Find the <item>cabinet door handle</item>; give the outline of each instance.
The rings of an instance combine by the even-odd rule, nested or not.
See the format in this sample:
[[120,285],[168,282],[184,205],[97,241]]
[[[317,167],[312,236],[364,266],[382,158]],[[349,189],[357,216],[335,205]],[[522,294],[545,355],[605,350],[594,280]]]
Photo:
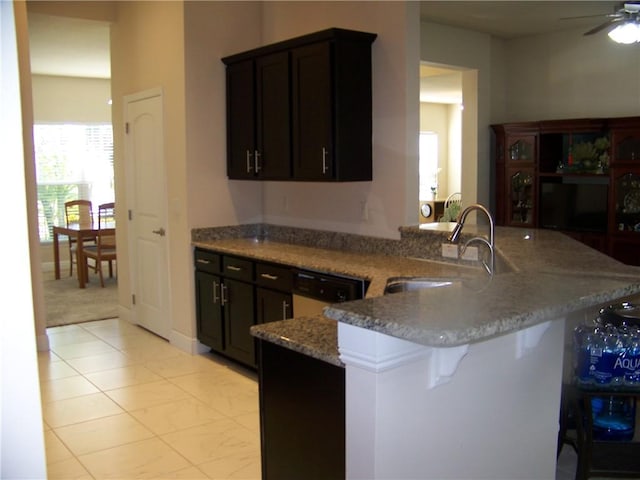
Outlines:
[[228,301],[227,291],[227,287],[224,283],[220,283],[220,289],[221,295],[220,293],[221,305],[224,306]]
[[260,165],[261,156],[260,152],[256,150],[254,155],[255,167],[255,172],[258,173],[259,173],[262,168]]
[[197,259],[196,262],[198,263],[207,265],[211,263],[209,260],[203,259]]
[[217,291],[219,286],[218,282],[214,281],[213,284],[213,302],[214,304],[219,302],[220,299],[219,298],[217,294]]
[[327,170],[328,170],[327,159],[328,152],[326,148],[324,147],[322,147],[322,174],[326,174]]
[[289,318],[288,315],[288,309],[290,305],[285,301],[283,301],[282,304],[282,318],[283,320]]
[[265,273],[262,273],[260,276],[265,279],[272,280],[276,281],[279,277],[278,276]]
[[228,265],[226,268],[229,270],[238,272],[239,271],[243,270],[241,269],[243,268],[232,265]]
[[247,173],[251,173],[253,168],[251,158],[252,160],[253,153],[249,151],[251,150],[246,150],[246,167]]

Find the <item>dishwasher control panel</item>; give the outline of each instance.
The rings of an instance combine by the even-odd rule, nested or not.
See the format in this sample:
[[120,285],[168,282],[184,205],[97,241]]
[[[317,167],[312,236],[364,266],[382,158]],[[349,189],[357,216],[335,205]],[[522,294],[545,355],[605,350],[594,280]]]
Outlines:
[[324,301],[328,304],[360,299],[364,297],[367,284],[364,280],[350,277],[344,277],[305,270],[294,270],[293,293],[302,296]]

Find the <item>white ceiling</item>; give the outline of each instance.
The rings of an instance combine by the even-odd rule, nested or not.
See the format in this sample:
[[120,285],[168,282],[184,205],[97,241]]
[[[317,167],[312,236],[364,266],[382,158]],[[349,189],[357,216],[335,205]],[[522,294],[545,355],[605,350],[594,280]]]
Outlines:
[[[605,16],[614,12],[623,6],[623,2],[615,1],[593,1],[583,0],[561,1],[492,1],[477,0],[473,1],[421,1],[421,20],[448,25],[491,34],[497,37],[507,39],[560,31],[565,29],[582,28],[586,31],[607,20]],[[570,18],[571,17],[589,17],[587,18]]]
[[99,78],[110,78],[109,23],[32,13],[28,13],[28,20],[30,51],[32,73],[36,74],[80,77]]
[[[508,39],[554,32],[566,29],[584,29],[585,32],[607,20],[606,15],[614,12],[621,6],[620,2],[603,1],[421,1],[421,20],[490,34],[499,38]],[[437,69],[421,65],[420,102],[427,102],[457,104],[462,103],[462,83],[460,71]]]
[[[621,6],[620,2],[604,1],[450,1],[421,1],[421,20],[449,25],[491,34],[505,39],[551,32],[569,28],[583,28],[587,30],[606,20],[605,15],[613,12]],[[109,23],[28,13],[32,73],[39,74],[105,78],[110,78],[109,35]],[[564,17],[585,16],[602,14],[602,17],[560,20]],[[433,84],[444,85],[446,78],[434,79]]]

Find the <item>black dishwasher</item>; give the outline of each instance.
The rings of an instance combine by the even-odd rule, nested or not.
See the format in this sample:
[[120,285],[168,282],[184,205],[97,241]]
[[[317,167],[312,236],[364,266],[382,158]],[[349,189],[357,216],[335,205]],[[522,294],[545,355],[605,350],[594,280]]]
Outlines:
[[293,311],[295,317],[310,316],[321,314],[324,307],[331,304],[363,298],[369,283],[364,280],[347,276],[340,276],[308,270],[295,269],[293,276]]

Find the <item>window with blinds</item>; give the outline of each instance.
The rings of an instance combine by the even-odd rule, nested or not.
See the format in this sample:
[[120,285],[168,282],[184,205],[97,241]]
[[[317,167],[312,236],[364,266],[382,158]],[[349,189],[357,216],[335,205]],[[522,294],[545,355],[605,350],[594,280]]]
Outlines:
[[114,201],[113,142],[112,124],[35,124],[34,129],[34,143],[35,147],[39,234],[42,242],[50,241],[52,237],[52,226],[65,224],[64,203],[69,200],[82,199],[91,200],[96,211],[99,204]]

